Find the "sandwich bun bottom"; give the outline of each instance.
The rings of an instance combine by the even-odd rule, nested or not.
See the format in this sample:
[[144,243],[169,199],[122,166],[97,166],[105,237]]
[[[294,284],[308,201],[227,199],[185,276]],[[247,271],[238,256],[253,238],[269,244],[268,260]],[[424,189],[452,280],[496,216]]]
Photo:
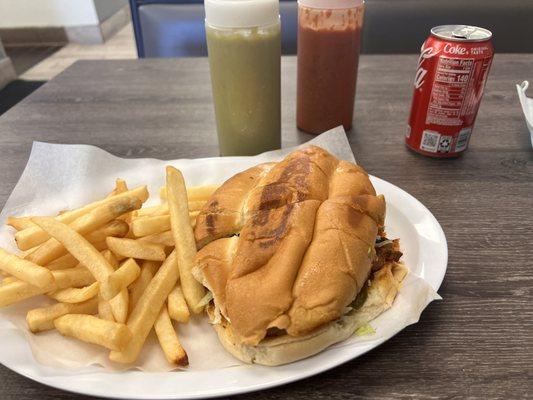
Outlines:
[[[358,328],[363,327],[391,306],[400,288],[401,283],[408,272],[408,268],[400,263],[388,263],[370,277],[370,284],[367,289],[367,296],[364,302],[359,308],[350,310],[340,318],[329,323],[304,336],[297,337],[286,335],[264,338],[257,346],[250,346],[237,342],[230,323],[223,318],[221,322],[213,324],[220,341],[226,350],[238,359],[246,363],[274,366],[290,363],[316,354],[334,344],[345,340],[352,336]],[[211,321],[215,320],[215,312],[214,307],[210,306],[207,311]]]

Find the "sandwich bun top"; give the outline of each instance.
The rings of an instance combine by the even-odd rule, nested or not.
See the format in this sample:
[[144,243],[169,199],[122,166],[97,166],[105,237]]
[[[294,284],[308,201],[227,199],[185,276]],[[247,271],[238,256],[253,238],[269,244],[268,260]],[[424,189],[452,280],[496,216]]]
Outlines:
[[383,196],[377,196],[366,172],[354,164],[339,160],[319,147],[311,146],[289,154],[282,162],[259,165],[234,176],[221,186],[206,204],[197,219],[195,231],[196,240],[201,248],[196,259],[199,279],[213,292],[215,306],[231,325],[236,340],[245,345],[255,346],[274,328],[285,331],[290,336],[302,336],[340,317],[368,279],[375,254],[374,247],[375,238],[384,225],[385,203]]

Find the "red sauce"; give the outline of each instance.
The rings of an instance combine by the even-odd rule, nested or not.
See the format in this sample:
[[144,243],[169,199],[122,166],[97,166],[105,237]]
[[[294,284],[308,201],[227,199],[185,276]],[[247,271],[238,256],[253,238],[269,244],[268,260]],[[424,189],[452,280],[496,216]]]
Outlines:
[[352,125],[357,73],[360,45],[360,37],[362,21],[362,13],[350,10],[339,10],[350,13],[347,17],[348,23],[343,27],[336,26],[326,27],[320,23],[319,18],[329,18],[332,10],[325,10],[319,15],[312,11],[306,15],[304,10],[300,9],[298,32],[298,69],[297,92],[297,124],[300,129],[310,133],[318,134],[342,124],[347,131]]

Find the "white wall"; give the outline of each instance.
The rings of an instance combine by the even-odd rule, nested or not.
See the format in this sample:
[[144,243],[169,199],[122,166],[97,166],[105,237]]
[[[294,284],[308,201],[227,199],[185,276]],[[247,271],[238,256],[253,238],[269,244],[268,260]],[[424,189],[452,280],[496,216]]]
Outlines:
[[92,25],[97,25],[99,22],[93,0],[0,0],[0,28],[36,27],[63,26],[61,27]]
[[0,61],[5,58],[7,58],[1,39],[0,37]]
[[100,22],[104,21],[115,14],[117,12],[124,7],[128,5],[128,0],[94,0],[95,8]]

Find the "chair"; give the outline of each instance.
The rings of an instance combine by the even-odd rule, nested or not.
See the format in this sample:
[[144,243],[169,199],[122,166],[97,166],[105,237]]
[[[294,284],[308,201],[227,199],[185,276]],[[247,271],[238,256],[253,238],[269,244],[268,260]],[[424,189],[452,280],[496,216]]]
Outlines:
[[435,26],[449,24],[463,24],[479,26],[491,30],[493,34],[493,43],[496,52],[504,53],[513,52],[524,52],[528,53],[533,51],[533,40],[525,39],[533,37],[533,0],[445,0],[366,0],[366,5],[362,49],[362,53],[379,54],[395,54],[418,53],[423,42],[429,35],[430,29]]
[[[130,0],[131,12],[138,54],[139,58],[152,57],[194,57],[207,55],[204,20],[205,16],[203,2],[202,0]],[[282,26],[282,54],[296,54],[296,30],[297,6],[295,1],[282,1],[280,5],[280,11]]]
[[[533,1],[529,0],[449,0],[445,1],[427,0],[366,0],[365,22],[362,43],[362,53],[372,54],[381,53],[418,53],[423,40],[429,35],[429,30],[432,26],[454,23],[475,25],[487,28],[494,33],[493,43],[497,52],[533,52],[533,41],[527,39],[533,36]],[[135,35],[139,57],[168,57],[207,56],[205,37],[203,0],[130,0]],[[282,54],[296,54],[297,12],[297,4],[295,0],[281,0],[280,5],[280,13],[282,25]]]

